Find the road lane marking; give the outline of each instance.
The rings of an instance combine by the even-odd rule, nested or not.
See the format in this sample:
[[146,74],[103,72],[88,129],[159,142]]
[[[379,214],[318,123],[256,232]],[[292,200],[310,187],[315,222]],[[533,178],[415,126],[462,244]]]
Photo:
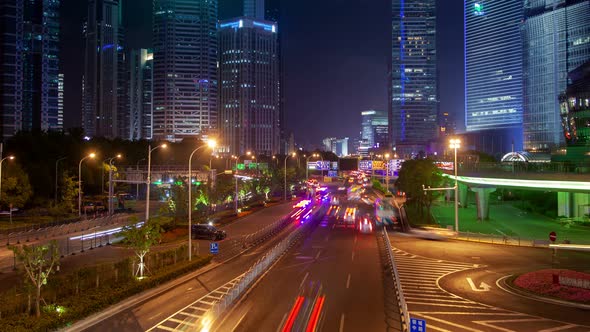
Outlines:
[[247,312],[245,313],[244,313],[232,329],[232,332],[236,330],[241,323],[242,321],[246,316]]
[[549,332],[562,331],[568,329],[574,328],[578,326],[574,325],[568,324],[569,325],[560,326],[553,328],[551,328],[538,331],[541,332]]
[[325,239],[325,242],[328,242],[329,241],[330,235],[328,234]]
[[315,260],[319,260],[318,259],[321,253],[321,250],[319,250],[316,255],[315,258]]
[[309,274],[309,272],[306,272],[306,273],[303,278],[300,284],[299,288],[301,289]]
[[431,316],[422,314],[417,314],[420,316],[427,319],[437,321],[441,323],[445,324],[459,328],[474,332],[481,332],[481,330],[474,329],[469,327],[458,324],[453,323],[445,320],[436,318]]
[[347,290],[348,289],[349,289],[351,277],[351,275],[349,272],[346,285]]
[[479,287],[476,287],[474,282],[473,281],[470,277],[467,277],[466,279],[468,283],[472,290],[472,291],[479,292],[486,292],[490,290],[491,288],[489,285],[484,282],[481,282]]
[[355,233],[354,242],[355,246],[357,242],[357,236]]
[[352,261],[354,261],[355,253],[353,250],[352,255]]
[[473,321],[474,323],[493,328],[501,331],[508,332],[514,332],[514,330],[509,329],[500,327],[493,324],[491,323],[502,323],[502,324],[506,323],[533,322],[537,322],[546,321],[546,319],[542,318],[526,318],[522,319],[518,319],[500,320],[495,320],[477,321]]
[[339,332],[343,332],[344,330],[344,321],[345,317],[344,312],[342,315],[341,313],[340,323]]

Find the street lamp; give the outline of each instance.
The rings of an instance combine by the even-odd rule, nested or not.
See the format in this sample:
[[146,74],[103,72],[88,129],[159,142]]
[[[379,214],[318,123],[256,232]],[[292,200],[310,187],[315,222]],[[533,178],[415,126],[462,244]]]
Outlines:
[[[234,200],[235,210],[236,216],[238,213],[238,197],[239,193],[238,188],[238,167],[239,159],[243,156],[237,156],[236,159],[236,163],[235,186],[235,198]],[[245,156],[249,156],[253,153],[251,151],[247,151]]]
[[205,147],[208,147],[212,149],[216,147],[217,141],[210,139],[212,140],[208,140],[207,144],[199,147],[193,150],[189,158],[189,162],[188,185],[188,220],[189,228],[188,232],[189,236],[188,243],[188,253],[189,261],[193,260],[192,259],[192,211],[193,207],[192,200],[192,158],[195,153],[199,150]]
[[16,157],[13,156],[10,156],[6,157],[0,160],[0,199],[1,197],[1,189],[2,171],[1,173],[2,168],[1,165],[2,167],[2,162],[7,159],[12,160]]
[[121,154],[117,154],[116,156],[112,158],[108,158],[102,161],[101,166],[101,194],[105,193],[104,192],[104,165],[105,163],[109,163],[110,165],[110,161],[113,159],[122,157],[121,156]]
[[[54,201],[54,205],[57,205],[58,185],[58,163],[62,160],[68,159],[66,158],[68,157],[63,157],[58,159],[57,158],[55,165],[55,186]],[[0,173],[1,175],[1,171]]]
[[148,160],[147,175],[146,202],[145,222],[149,222],[149,211],[150,195],[151,173],[151,153],[155,150],[159,148],[166,148],[167,146],[166,142],[157,146],[151,149],[151,145],[148,145]]
[[284,163],[284,198],[285,202],[287,198],[287,160],[289,157],[290,156],[295,157],[296,155],[296,153],[294,151],[291,155],[287,155],[285,158]]
[[455,202],[455,232],[459,232],[458,210],[458,189],[457,168],[457,149],[461,147],[460,146],[461,142],[460,139],[451,139],[450,142],[450,148],[455,150],[454,151],[454,168],[455,184],[454,188]]
[[319,157],[319,154],[313,153],[315,154],[313,154],[306,158],[306,165],[305,163],[306,171],[306,182],[308,179],[308,160],[313,157]]
[[91,158],[91,159],[95,158],[96,154],[94,153],[90,153],[90,154],[82,158],[79,163],[79,167],[78,186],[78,205],[79,217],[81,217],[82,198],[81,179],[81,170],[82,162],[86,159]]
[[[109,216],[113,214],[113,206],[112,202],[113,190],[112,178],[113,160],[122,158],[122,154],[117,154],[116,156],[108,159],[109,165],[109,181],[108,202],[108,212]],[[103,169],[104,171],[104,166]]]

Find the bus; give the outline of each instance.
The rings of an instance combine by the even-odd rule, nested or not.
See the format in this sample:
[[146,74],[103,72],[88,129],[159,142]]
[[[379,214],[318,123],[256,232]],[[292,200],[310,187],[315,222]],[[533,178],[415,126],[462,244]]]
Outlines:
[[375,216],[376,224],[380,226],[394,225],[398,225],[398,215],[394,206],[389,202],[385,200],[379,199],[375,199]]

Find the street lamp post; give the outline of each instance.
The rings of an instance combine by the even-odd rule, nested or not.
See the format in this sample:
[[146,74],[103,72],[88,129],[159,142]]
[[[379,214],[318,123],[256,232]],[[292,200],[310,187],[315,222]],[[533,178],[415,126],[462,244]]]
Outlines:
[[146,185],[147,183],[146,194],[146,205],[145,218],[145,222],[149,222],[149,215],[150,195],[151,173],[151,153],[155,150],[161,147],[162,148],[166,148],[167,144],[164,143],[153,148],[151,148],[151,145],[148,145],[148,161],[147,174],[147,178]]
[[385,157],[386,165],[386,192],[389,193],[389,158],[390,157],[389,153],[386,153],[384,157]]
[[[54,191],[55,189],[54,196],[54,205],[57,205],[58,187],[58,163],[62,160],[64,160],[68,157],[62,157],[58,159],[57,158],[55,165],[55,186]],[[1,171],[0,173],[1,175]]]
[[[139,180],[136,184],[136,201],[139,200]],[[145,158],[141,158],[143,159],[138,160],[136,164],[136,170],[139,177],[139,163],[144,160],[145,160]]]
[[81,177],[81,168],[83,161],[89,158],[95,158],[96,154],[94,153],[90,153],[90,154],[82,158],[79,163],[79,167],[78,186],[78,205],[79,217],[81,217],[82,199],[82,193],[81,182],[82,184]]
[[[239,159],[243,156],[237,156],[236,158],[236,162],[235,185],[235,195],[234,204],[236,216],[238,213],[238,197],[239,193],[238,186],[238,169]],[[250,156],[252,153],[249,151],[247,151],[245,155]]]
[[109,180],[108,201],[108,213],[110,217],[113,213],[113,209],[114,210],[112,202],[113,190],[112,176],[113,162],[114,159],[122,158],[122,154],[117,154],[116,156],[108,159],[109,163]]
[[290,156],[289,153],[285,158],[284,163],[284,199],[286,202],[287,198],[287,160],[289,157],[289,156],[295,157],[297,153],[293,152]]
[[192,159],[194,154],[199,150],[205,147],[215,148],[217,142],[213,140],[209,140],[206,145],[201,146],[193,150],[189,158],[188,185],[188,225],[189,223],[188,230],[189,237],[188,242],[188,253],[189,261],[193,260],[192,259],[192,211],[193,207],[192,200]]
[[454,169],[455,183],[454,187],[455,205],[455,232],[459,232],[458,209],[458,190],[457,167],[457,149],[461,147],[460,146],[461,142],[460,139],[451,139],[450,142],[450,148],[454,149]]
[[1,197],[1,187],[2,181],[1,183],[2,177],[2,163],[7,159],[12,160],[16,157],[12,156],[7,156],[9,157],[2,158],[0,161],[0,199]]

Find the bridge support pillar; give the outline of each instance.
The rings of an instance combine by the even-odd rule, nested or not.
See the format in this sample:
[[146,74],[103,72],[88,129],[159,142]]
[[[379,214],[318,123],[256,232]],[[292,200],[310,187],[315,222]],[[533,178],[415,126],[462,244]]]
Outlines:
[[459,199],[460,207],[465,208],[467,208],[468,200],[468,191],[469,189],[467,185],[460,183],[458,185]]
[[568,192],[559,192],[557,193],[558,197],[558,216],[569,217],[567,218],[572,217],[572,193]]
[[484,188],[476,188],[478,187],[470,189],[476,193],[477,211],[477,216],[478,220],[489,220],[489,195],[497,189],[488,187]]

